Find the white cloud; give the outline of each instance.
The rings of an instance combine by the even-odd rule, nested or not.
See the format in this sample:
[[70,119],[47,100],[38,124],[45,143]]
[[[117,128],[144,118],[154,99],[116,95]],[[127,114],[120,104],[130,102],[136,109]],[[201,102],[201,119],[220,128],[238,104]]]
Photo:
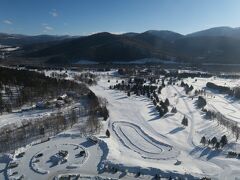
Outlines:
[[48,13],[50,14],[50,15],[54,17],[58,17],[59,14],[58,13],[56,9],[54,9]]
[[14,23],[10,20],[6,19],[2,22],[9,25],[12,25]]
[[45,26],[45,28],[44,26],[45,30],[52,31],[53,29],[55,29],[50,26]]
[[42,25],[44,29],[43,30],[44,33],[46,33],[50,31],[53,31],[54,29],[54,28],[50,26],[46,23],[42,23],[41,25]]
[[117,35],[120,35],[125,33],[127,32],[109,32],[109,33]]

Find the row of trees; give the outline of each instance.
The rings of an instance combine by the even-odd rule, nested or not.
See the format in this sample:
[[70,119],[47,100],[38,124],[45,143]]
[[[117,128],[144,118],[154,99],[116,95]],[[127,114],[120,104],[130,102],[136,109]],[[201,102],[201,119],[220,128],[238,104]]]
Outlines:
[[193,90],[194,89],[192,85],[190,86],[186,83],[185,83],[182,81],[180,85],[182,86],[180,87],[184,87],[185,93],[187,94]]
[[36,140],[52,136],[70,127],[77,122],[79,116],[78,115],[76,111],[72,110],[71,110],[65,114],[61,113],[60,112],[55,114],[55,113],[47,117],[43,117],[36,119],[27,119],[22,121],[20,125],[15,124],[11,124],[4,126],[0,128],[1,133],[0,136],[0,152],[3,152],[10,151],[28,144]]
[[99,119],[99,117],[101,117],[105,120],[107,120],[109,116],[109,114],[108,110],[106,106],[107,103],[105,99],[99,98],[91,91],[88,95],[89,99],[89,115],[86,124],[86,130],[90,133],[94,133],[99,132],[102,126],[101,127],[101,122]]
[[237,122],[229,119],[224,116],[219,112],[217,113],[216,114],[216,118],[219,124],[225,126],[228,130],[229,131],[235,136],[236,140],[236,142],[239,138],[240,132],[240,127],[239,127]]
[[204,89],[200,89],[202,90],[195,90],[194,92],[195,96],[202,95],[206,96],[204,95],[206,95],[206,90]]
[[179,80],[185,78],[190,78],[188,77],[192,78],[199,77],[208,78],[213,76],[213,75],[209,73],[193,72],[184,72],[172,71],[167,73],[166,72],[165,77],[171,77],[179,79]]
[[229,87],[217,85],[211,82],[207,82],[206,85],[206,87],[211,89],[219,91],[220,93],[224,93],[228,94],[231,93],[231,88]]
[[200,141],[200,143],[204,145],[204,146],[207,145],[209,146],[210,145],[216,149],[219,149],[220,147],[222,148],[228,143],[227,136],[225,135],[223,135],[220,140],[219,143],[216,137],[211,138],[213,139],[209,139],[207,140],[205,136],[202,137]]
[[228,158],[238,158],[239,160],[240,156],[240,153],[238,153],[233,151],[229,151],[227,155]]
[[206,85],[206,87],[210,88],[210,89],[219,91],[221,93],[227,94],[231,96],[233,96],[237,98],[240,98],[240,87],[236,87],[232,88],[225,86],[217,85],[211,82],[208,82]]
[[89,73],[80,73],[82,74],[78,74],[74,75],[74,79],[81,82],[85,83],[89,85],[95,85],[97,82],[96,78],[97,78],[95,74]]
[[131,92],[139,96],[142,95],[147,95],[147,97],[151,98],[152,94],[153,93],[154,93],[157,88],[157,86],[151,85],[143,85],[144,81],[145,80],[141,81],[138,79],[133,80],[135,81],[130,81],[127,83],[123,81],[121,83],[117,83],[116,85],[108,87],[111,89],[115,89],[124,91],[129,92],[129,97],[131,94]]
[[240,128],[237,122],[227,118],[219,112],[215,112],[210,110],[203,110],[206,114],[205,113],[206,118],[215,120],[219,123],[218,124],[223,126],[227,128],[228,132],[229,130],[235,137],[237,142],[238,138],[239,140],[240,132]]
[[156,109],[159,113],[160,117],[164,116],[169,110],[168,109],[169,105],[170,107],[170,103],[168,99],[166,97],[165,101],[163,101],[161,100],[158,104],[154,105],[156,106]]
[[[120,83],[117,82],[117,84],[113,86],[110,86],[110,89],[115,89],[120,90],[127,91],[127,96],[131,96],[131,93],[133,93],[139,96],[140,95],[146,96],[151,99],[152,99],[154,105],[159,113],[160,117],[161,117],[167,113],[168,112],[168,108],[170,104],[169,100],[167,99],[165,99],[165,101],[160,100],[158,96],[158,94],[161,94],[161,90],[165,87],[164,79],[162,79],[161,85],[157,87],[158,86],[152,85],[143,85],[146,81],[145,79],[141,78],[136,78],[132,79],[129,79],[127,82],[123,81]],[[154,78],[150,78],[150,80],[153,82],[158,81]]]

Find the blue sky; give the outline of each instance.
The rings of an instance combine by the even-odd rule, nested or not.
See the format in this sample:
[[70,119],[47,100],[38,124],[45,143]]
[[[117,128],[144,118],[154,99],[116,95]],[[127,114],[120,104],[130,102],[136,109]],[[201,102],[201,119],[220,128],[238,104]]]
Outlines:
[[27,34],[31,35],[42,34],[56,34],[85,35],[105,31],[114,33],[131,32],[141,32],[152,29],[157,30],[170,30],[184,34],[218,26],[223,26],[240,27],[240,0],[0,0],[0,32]]

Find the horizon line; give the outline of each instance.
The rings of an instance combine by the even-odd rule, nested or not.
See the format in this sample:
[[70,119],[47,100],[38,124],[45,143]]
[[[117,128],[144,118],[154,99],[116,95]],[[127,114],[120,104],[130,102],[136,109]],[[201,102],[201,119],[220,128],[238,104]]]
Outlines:
[[64,36],[68,36],[72,37],[77,36],[81,37],[94,35],[95,34],[104,33],[108,33],[116,35],[122,35],[128,33],[135,33],[140,34],[149,31],[168,31],[180,34],[181,35],[186,36],[195,33],[199,32],[216,28],[227,28],[236,29],[240,29],[240,27],[224,26],[214,26],[212,27],[196,31],[194,31],[190,33],[180,33],[176,31],[172,30],[164,29],[151,29],[140,32],[128,31],[124,32],[120,32],[102,31],[98,31],[86,33],[80,34],[55,34],[51,33],[47,34],[46,33],[38,34],[39,33],[33,34],[35,33],[31,34],[19,33],[14,33],[0,32],[0,34],[16,35],[31,36]]

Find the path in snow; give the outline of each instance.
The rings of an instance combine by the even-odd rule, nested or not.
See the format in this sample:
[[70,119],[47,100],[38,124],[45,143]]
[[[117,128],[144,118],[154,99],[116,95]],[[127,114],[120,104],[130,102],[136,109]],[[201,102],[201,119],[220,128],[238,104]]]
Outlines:
[[140,154],[141,156],[142,157],[147,159],[164,160],[165,160],[178,157],[178,152],[174,150],[172,146],[168,145],[157,140],[151,137],[138,126],[134,124],[129,122],[125,122],[121,121],[122,122],[116,122],[112,123],[112,129],[122,143],[123,145],[136,152]]
[[[239,171],[232,170],[231,166],[229,164],[229,160],[227,159],[225,160],[211,159],[207,162],[215,164],[217,166],[222,169],[219,174],[215,174],[221,179],[227,179],[227,176],[229,179],[232,175],[232,177],[237,177],[240,173]],[[188,141],[189,145],[193,145],[191,146],[197,148],[199,147],[194,143],[193,132],[195,131],[194,126],[194,119],[195,119],[194,115],[196,112],[197,111],[193,112],[193,109],[191,109],[187,101],[183,98],[180,99],[183,101],[184,101],[184,106],[185,104],[186,109],[190,115],[190,118],[187,116],[189,119],[191,124],[190,127],[190,131],[188,137]],[[182,96],[182,94],[176,87],[172,86],[177,92],[178,94]],[[230,163],[234,163],[237,167],[238,161],[237,163],[233,161],[233,162]],[[228,103],[224,105],[229,105],[233,107],[235,107]],[[221,101],[216,103],[226,103]],[[215,109],[216,109],[213,105],[212,107]],[[190,153],[190,155],[195,155],[191,153]],[[200,157],[199,160],[202,160]]]
[[193,112],[190,108],[185,99],[184,100],[183,95],[176,87],[172,86],[179,96],[179,97],[183,97],[179,99],[181,101],[183,101],[183,103],[188,113],[188,116],[186,113],[185,116],[191,121],[188,121],[190,125],[190,131],[188,137],[188,141],[189,145],[196,146],[193,141],[194,124],[194,116]]

